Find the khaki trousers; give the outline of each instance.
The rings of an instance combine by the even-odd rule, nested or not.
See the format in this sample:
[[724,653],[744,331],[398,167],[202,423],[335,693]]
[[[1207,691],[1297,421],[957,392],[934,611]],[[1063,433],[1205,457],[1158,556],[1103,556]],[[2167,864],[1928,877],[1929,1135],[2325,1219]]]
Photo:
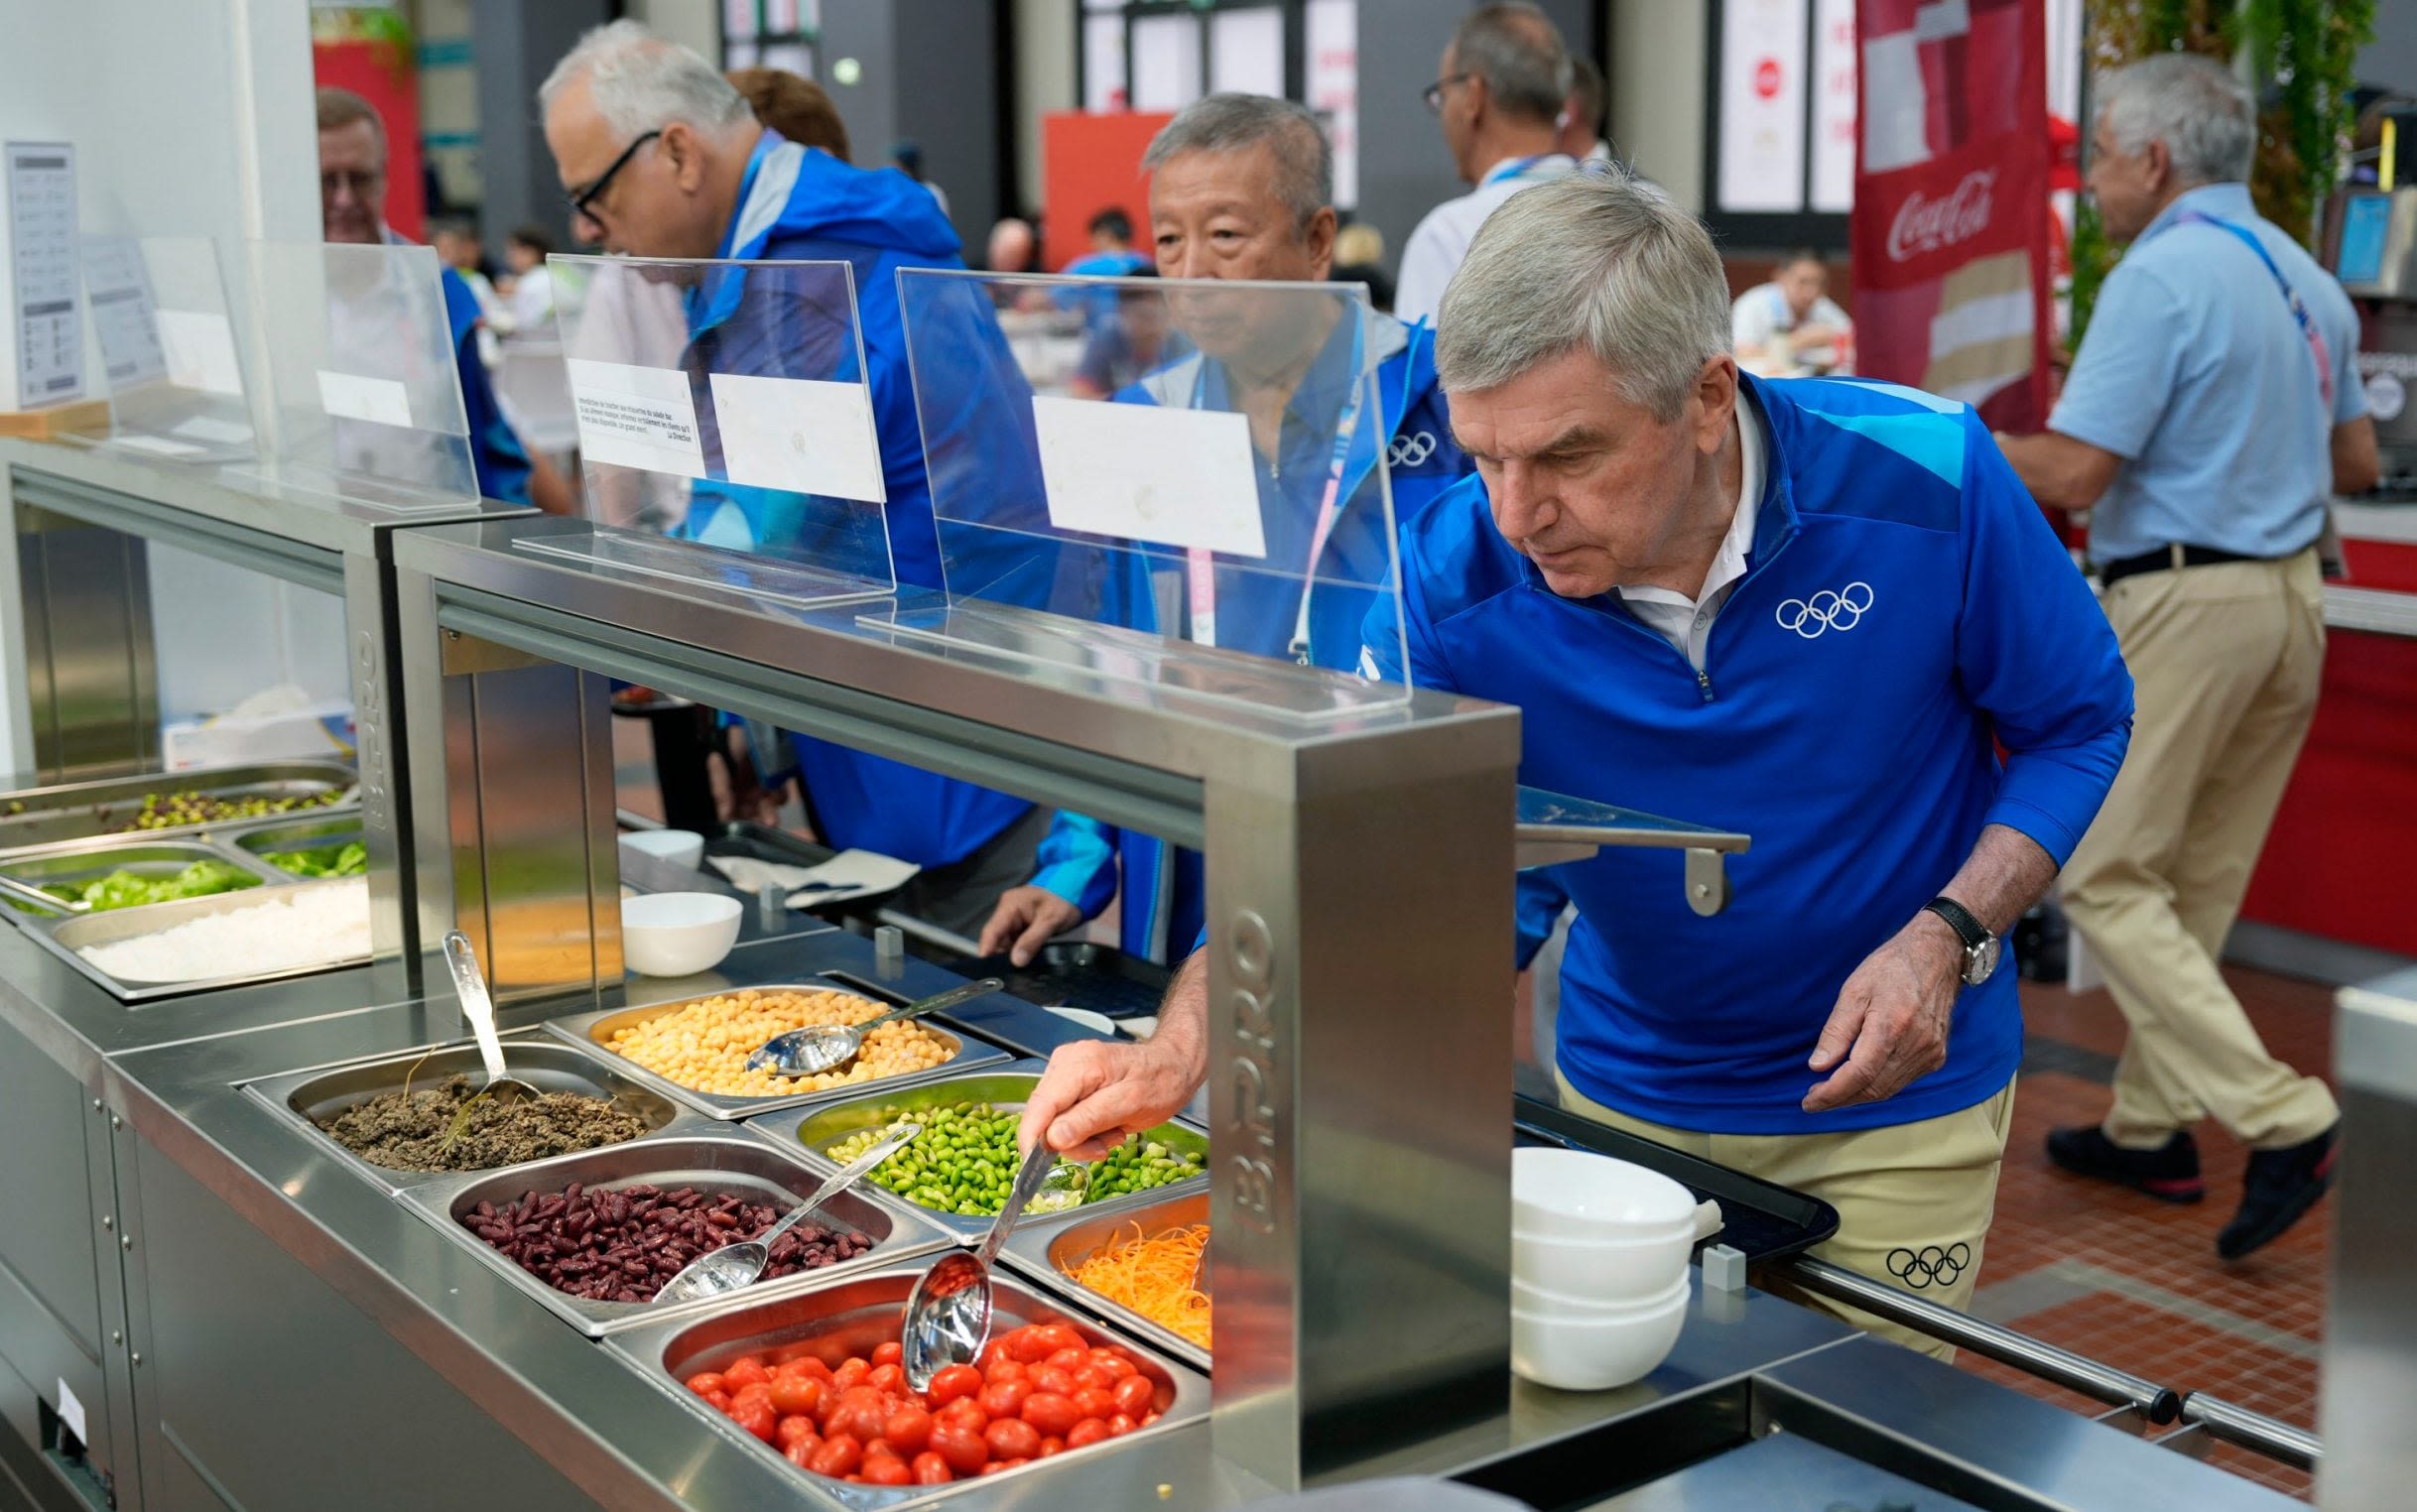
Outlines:
[[[1976,1284],[2010,1121],[2013,1084],[1973,1107],[1910,1124],[1829,1134],[1768,1136],[1706,1134],[1658,1125],[1617,1112],[1583,1096],[1557,1071],[1564,1107],[1582,1116],[1830,1202],[1840,1213],[1839,1233],[1810,1253],[1932,1302],[1965,1310]],[[1954,1359],[1953,1347],[1825,1297],[1800,1292],[1777,1278],[1757,1278],[1759,1284],[1859,1327],[1947,1361]]]
[[2208,1115],[2253,1149],[2280,1149],[2313,1138],[2334,1124],[2339,1108],[2326,1084],[2274,1061],[2221,974],[2220,955],[2315,711],[2325,647],[2321,574],[2314,549],[2283,561],[2216,565],[2128,575],[2106,592],[2104,606],[2136,685],[2136,715],[2128,753],[2104,806],[2062,874],[2061,893],[2070,921],[2103,970],[2129,1030],[2102,1132],[2120,1147],[2149,1150]]

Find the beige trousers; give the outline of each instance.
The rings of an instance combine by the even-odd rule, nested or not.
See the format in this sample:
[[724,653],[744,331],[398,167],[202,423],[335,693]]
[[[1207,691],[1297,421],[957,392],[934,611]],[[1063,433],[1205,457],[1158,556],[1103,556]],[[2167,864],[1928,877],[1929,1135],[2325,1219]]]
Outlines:
[[2208,1115],[2252,1148],[2278,1149],[2315,1137],[2336,1122],[2339,1108],[2325,1083],[2274,1061],[2221,974],[2219,959],[2317,705],[2325,644],[2321,574],[2314,549],[2283,561],[2216,565],[2128,575],[2107,591],[2104,606],[2136,685],[2136,716],[2126,759],[2102,810],[2062,874],[2061,893],[2069,919],[2103,971],[2129,1029],[2102,1131],[2118,1146],[2148,1150]]
[[[1770,1136],[1708,1134],[1665,1127],[1623,1114],[1584,1097],[1557,1071],[1564,1107],[1582,1116],[1827,1201],[1841,1214],[1838,1234],[1810,1253],[1920,1297],[1961,1310],[1969,1304],[1981,1263],[2011,1112],[2013,1084],[1972,1108],[1909,1124],[1829,1134]],[[1945,1360],[1954,1359],[1954,1348],[1828,1298],[1800,1292],[1775,1278],[1757,1278],[1758,1283],[1866,1330]]]

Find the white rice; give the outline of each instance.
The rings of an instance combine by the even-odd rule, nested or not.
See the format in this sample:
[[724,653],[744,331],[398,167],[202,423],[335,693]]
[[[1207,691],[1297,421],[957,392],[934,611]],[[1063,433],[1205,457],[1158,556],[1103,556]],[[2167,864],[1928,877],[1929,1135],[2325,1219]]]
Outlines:
[[371,948],[367,878],[348,878],[334,883],[263,888],[258,902],[120,941],[81,947],[77,952],[96,967],[122,982],[156,983],[249,976],[366,956]]

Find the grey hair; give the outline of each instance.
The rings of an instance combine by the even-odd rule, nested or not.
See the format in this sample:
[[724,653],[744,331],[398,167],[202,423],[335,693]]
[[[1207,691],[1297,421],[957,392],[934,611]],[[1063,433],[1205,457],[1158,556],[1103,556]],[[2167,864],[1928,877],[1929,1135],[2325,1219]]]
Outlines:
[[1174,158],[1190,152],[1227,153],[1265,142],[1272,147],[1278,172],[1272,188],[1304,228],[1333,200],[1334,172],[1331,145],[1312,111],[1298,102],[1258,94],[1222,92],[1207,95],[1184,107],[1151,141],[1141,163],[1145,172],[1154,174]]
[[2253,101],[2249,88],[2215,60],[2190,54],[2168,52],[2104,73],[2096,85],[2099,111],[2110,136],[2124,154],[2138,154],[2152,141],[2164,142],[2177,180],[2187,186],[2247,180],[2257,137]]
[[616,134],[626,139],[679,121],[711,133],[754,118],[750,105],[722,73],[690,49],[663,39],[636,21],[623,19],[587,31],[554,68],[539,89],[540,110],[549,110],[560,94],[580,77],[588,78],[592,100],[600,115]]
[[1572,351],[1587,350],[1610,371],[1621,394],[1665,423],[1677,418],[1708,360],[1731,352],[1731,319],[1724,269],[1705,227],[1659,189],[1616,168],[1604,167],[1553,180],[1518,192],[1489,214],[1446,292],[1439,311],[1436,360],[1445,389],[1456,392],[1492,388]]
[[1493,102],[1515,117],[1553,124],[1564,110],[1574,86],[1574,68],[1557,27],[1539,7],[1523,0],[1485,5],[1463,19],[1452,42],[1452,70],[1483,78]]

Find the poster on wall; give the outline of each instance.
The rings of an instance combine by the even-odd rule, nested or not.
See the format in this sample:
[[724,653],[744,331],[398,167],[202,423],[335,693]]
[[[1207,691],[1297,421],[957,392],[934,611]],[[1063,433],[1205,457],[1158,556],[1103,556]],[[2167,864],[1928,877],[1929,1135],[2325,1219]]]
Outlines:
[[1852,208],[1857,115],[1857,70],[1855,57],[1855,0],[1814,0],[1813,79],[1810,208],[1821,213],[1845,213]]
[[1357,207],[1357,113],[1358,67],[1357,41],[1358,0],[1309,0],[1305,17],[1307,105],[1326,125],[1334,157],[1336,205],[1343,210]]
[[1727,0],[1722,9],[1718,106],[1719,138],[1717,183],[1717,208],[1729,212],[1796,212],[1805,202],[1807,94],[1809,85],[1806,54],[1807,0]]
[[2049,231],[2044,0],[1975,0],[1952,7],[1911,0],[1857,0],[1859,132],[1851,226],[1858,371],[1974,405],[1993,429],[2036,431],[2046,416]]

